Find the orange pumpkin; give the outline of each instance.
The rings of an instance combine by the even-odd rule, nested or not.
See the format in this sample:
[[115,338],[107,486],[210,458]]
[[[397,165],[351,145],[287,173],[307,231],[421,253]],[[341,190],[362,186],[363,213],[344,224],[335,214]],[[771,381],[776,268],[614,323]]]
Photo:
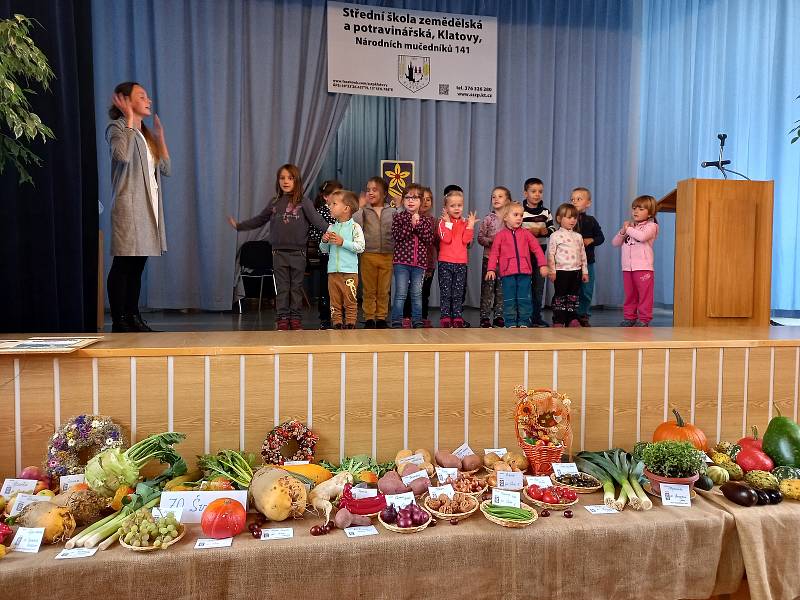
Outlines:
[[686,441],[690,442],[694,447],[705,452],[708,452],[708,444],[706,436],[701,429],[690,423],[685,423],[683,419],[676,409],[671,410],[675,416],[675,421],[667,421],[659,425],[654,432],[653,437],[654,442],[667,440]]

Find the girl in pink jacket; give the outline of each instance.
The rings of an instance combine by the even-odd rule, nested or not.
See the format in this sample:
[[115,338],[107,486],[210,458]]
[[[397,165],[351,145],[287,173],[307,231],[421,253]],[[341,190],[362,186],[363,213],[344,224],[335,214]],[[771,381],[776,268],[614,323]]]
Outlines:
[[652,196],[644,195],[636,198],[632,203],[632,221],[625,221],[623,225],[612,241],[613,246],[622,246],[621,259],[625,297],[623,310],[624,316],[621,327],[648,327],[652,317],[654,286],[654,259],[653,244],[658,234],[659,227],[656,220],[656,199]]

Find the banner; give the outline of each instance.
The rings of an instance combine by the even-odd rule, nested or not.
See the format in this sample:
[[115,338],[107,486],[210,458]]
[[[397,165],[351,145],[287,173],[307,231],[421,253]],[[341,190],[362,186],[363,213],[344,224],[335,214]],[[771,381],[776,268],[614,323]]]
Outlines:
[[399,160],[381,160],[380,167],[380,171],[387,186],[390,206],[395,207],[400,207],[402,203],[402,198],[408,185],[415,181],[415,165],[414,161]]
[[497,19],[490,17],[366,6],[329,1],[327,7],[328,92],[486,103],[496,103],[497,43]]

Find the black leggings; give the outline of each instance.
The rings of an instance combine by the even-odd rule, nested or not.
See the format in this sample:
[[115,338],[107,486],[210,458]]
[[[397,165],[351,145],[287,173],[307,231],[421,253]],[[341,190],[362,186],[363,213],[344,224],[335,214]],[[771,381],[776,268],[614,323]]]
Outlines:
[[107,290],[113,321],[119,321],[125,315],[133,315],[138,313],[138,304],[141,287],[141,279],[147,258],[146,256],[114,256],[111,268],[108,275],[107,284]]

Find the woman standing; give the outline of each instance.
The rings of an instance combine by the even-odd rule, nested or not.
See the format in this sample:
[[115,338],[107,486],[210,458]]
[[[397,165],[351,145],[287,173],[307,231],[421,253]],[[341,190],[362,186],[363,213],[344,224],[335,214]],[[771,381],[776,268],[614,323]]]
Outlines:
[[116,86],[109,111],[111,122],[107,127],[105,135],[110,148],[113,195],[111,249],[113,260],[107,282],[109,301],[112,314],[112,332],[128,332],[153,331],[141,318],[138,307],[142,274],[148,256],[159,256],[167,250],[162,199],[161,175],[170,176],[170,160],[163,129],[158,116],[154,117],[153,131],[146,127],[142,118],[151,115],[151,102],[142,86],[134,82],[125,82]]

